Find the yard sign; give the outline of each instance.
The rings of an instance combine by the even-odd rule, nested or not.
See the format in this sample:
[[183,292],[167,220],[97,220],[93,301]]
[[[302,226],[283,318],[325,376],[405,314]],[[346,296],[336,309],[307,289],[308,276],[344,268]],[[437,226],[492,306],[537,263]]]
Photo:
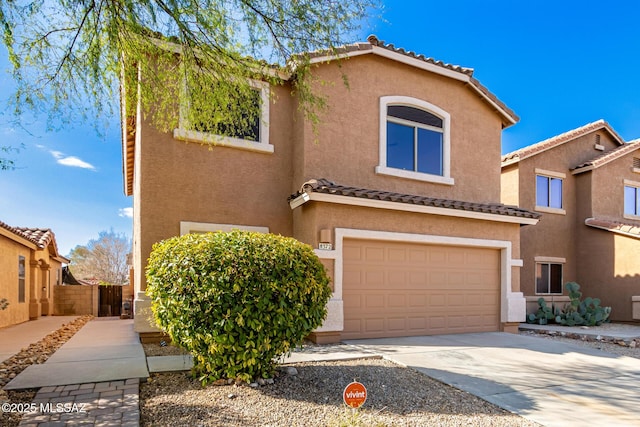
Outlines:
[[346,386],[343,393],[343,397],[344,403],[348,406],[352,408],[358,408],[364,404],[367,398],[367,391],[364,385],[358,382],[354,381]]

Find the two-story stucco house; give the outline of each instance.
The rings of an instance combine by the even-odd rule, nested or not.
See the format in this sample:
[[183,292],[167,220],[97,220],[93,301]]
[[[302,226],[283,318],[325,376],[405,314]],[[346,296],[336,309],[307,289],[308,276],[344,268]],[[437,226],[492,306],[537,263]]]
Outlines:
[[[134,197],[134,268],[136,329],[144,334],[156,331],[149,323],[144,270],[153,243],[183,233],[239,228],[288,235],[313,246],[332,277],[333,295],[328,305],[328,317],[312,338],[326,343],[344,338],[381,337],[505,330],[516,331],[525,314],[525,299],[520,290],[520,227],[537,223],[540,214],[500,204],[501,130],[517,122],[517,116],[474,78],[472,69],[451,65],[393,47],[371,36],[367,42],[342,47],[340,65],[324,52],[312,53],[313,73],[317,81],[340,82],[333,85],[318,85],[315,89],[325,97],[328,105],[316,133],[298,110],[289,79],[277,86],[262,85],[262,120],[256,124],[257,142],[228,137],[211,147],[197,144],[207,136],[186,128],[163,134],[149,125],[132,106],[123,108],[123,153],[125,193]],[[342,84],[342,72],[349,78],[349,88]]]
[[[534,228],[526,227],[521,230],[521,257],[524,263],[521,273],[521,289],[525,293],[529,312],[535,311],[540,297],[561,307],[569,301],[563,283],[574,281],[580,284],[583,296],[599,297],[604,305],[612,307],[611,320],[628,321],[640,318],[640,221],[640,141],[626,142],[604,121],[600,120],[505,155],[502,159],[502,202],[527,208],[543,214],[539,224]],[[636,316],[631,312],[635,296],[637,300]]]
[[62,263],[66,264],[70,261],[59,254],[54,234],[50,229],[17,227],[13,227],[0,221],[0,300],[5,299],[10,303],[5,310],[0,310],[0,327],[8,326],[39,318],[43,315],[53,315],[55,286],[61,284],[62,278]]

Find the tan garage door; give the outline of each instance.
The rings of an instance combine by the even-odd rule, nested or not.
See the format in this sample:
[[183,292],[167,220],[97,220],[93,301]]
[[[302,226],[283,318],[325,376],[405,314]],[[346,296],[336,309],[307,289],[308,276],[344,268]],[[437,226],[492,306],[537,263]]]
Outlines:
[[494,249],[346,239],[343,248],[343,282],[344,324],[343,339],[403,336],[495,331],[499,329],[500,272],[500,252]]

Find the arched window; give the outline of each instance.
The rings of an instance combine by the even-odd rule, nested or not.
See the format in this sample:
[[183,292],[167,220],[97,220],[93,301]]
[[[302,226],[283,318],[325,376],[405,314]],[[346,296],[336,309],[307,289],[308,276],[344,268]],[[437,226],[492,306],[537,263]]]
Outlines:
[[380,163],[376,169],[377,173],[446,184],[453,184],[453,180],[450,176],[449,157],[449,131],[450,115],[443,110],[422,100],[408,97],[382,97],[380,104]]

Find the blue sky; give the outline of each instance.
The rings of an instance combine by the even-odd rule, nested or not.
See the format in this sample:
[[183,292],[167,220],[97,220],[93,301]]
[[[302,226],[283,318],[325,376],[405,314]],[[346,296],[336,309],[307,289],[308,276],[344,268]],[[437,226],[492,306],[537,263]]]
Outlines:
[[[503,152],[511,151],[599,119],[606,119],[625,140],[640,138],[640,81],[636,75],[640,65],[640,33],[636,30],[640,12],[640,3],[633,1],[596,2],[591,0],[570,2],[541,0],[533,2],[459,0],[455,2],[395,0],[387,2],[381,20],[375,19],[358,35],[361,41],[372,33],[385,42],[450,63],[473,68],[478,79],[521,117],[520,122],[503,132]],[[6,117],[0,116],[0,145],[25,146],[16,157],[18,170],[0,173],[0,220],[14,226],[45,227],[54,230],[62,254],[97,237],[99,232],[111,229],[131,236],[132,223],[129,215],[132,201],[123,194],[119,123],[116,117],[105,138],[98,138],[90,125],[82,125],[60,132],[46,133],[43,124],[35,121],[29,128],[31,134],[12,127]],[[7,72],[6,49],[0,49],[0,101],[6,99],[11,83]]]

